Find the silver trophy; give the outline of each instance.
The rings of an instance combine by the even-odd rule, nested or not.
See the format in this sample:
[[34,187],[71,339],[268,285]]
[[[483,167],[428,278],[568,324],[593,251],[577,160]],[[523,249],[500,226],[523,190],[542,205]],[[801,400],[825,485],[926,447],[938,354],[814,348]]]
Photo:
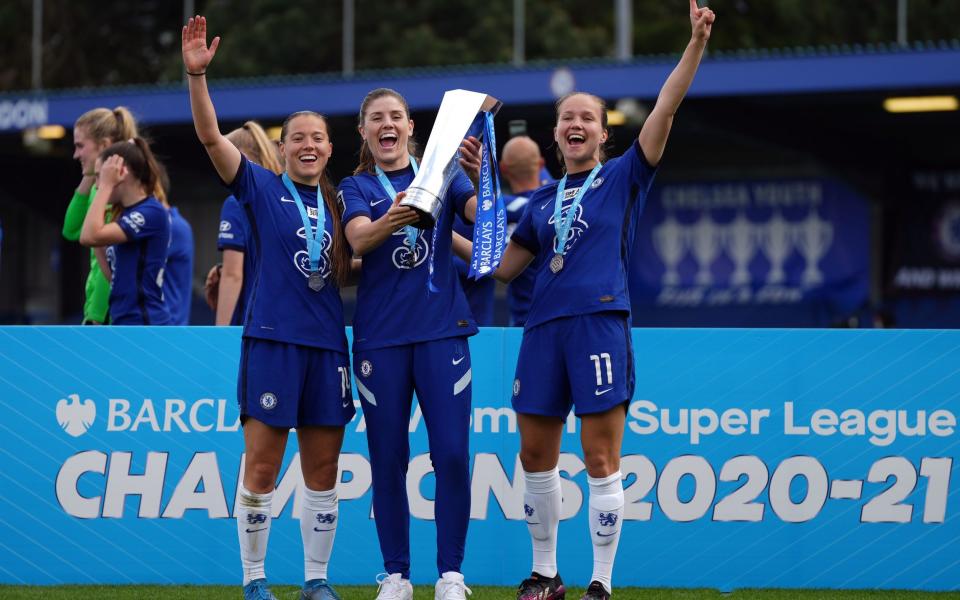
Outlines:
[[831,246],[833,240],[834,232],[832,223],[821,219],[815,207],[811,207],[807,218],[795,226],[795,237],[797,245],[806,262],[806,267],[802,276],[802,283],[804,287],[809,288],[817,286],[823,283],[823,275],[819,268],[819,263]]
[[672,214],[668,213],[663,223],[653,229],[652,239],[655,250],[659,255],[663,263],[665,270],[662,280],[663,287],[673,287],[680,285],[680,279],[677,269],[678,264],[685,254],[689,240],[685,227],[678,223]]
[[490,95],[463,90],[453,90],[445,92],[417,174],[406,191],[406,197],[399,205],[413,208],[420,216],[420,220],[413,225],[422,229],[432,228],[439,216],[443,206],[443,199],[454,177],[461,168],[458,161],[459,149],[463,139],[471,134],[479,138],[483,128],[483,121],[476,118],[484,112],[497,113],[502,103]]

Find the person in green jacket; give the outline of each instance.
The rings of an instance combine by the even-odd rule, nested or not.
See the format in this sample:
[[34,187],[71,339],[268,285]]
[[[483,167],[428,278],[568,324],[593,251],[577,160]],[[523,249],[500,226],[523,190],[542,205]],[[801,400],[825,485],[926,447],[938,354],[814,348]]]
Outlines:
[[[95,185],[96,177],[94,169],[95,161],[102,151],[115,142],[138,137],[137,124],[129,109],[121,106],[113,109],[97,108],[86,112],[77,119],[74,128],[74,158],[80,162],[83,176],[67,208],[62,233],[63,237],[70,241],[78,242],[84,220],[96,191]],[[106,261],[105,248],[92,248],[90,254],[90,268],[86,283],[83,316],[83,324],[105,324],[108,318],[110,283],[104,275]]]

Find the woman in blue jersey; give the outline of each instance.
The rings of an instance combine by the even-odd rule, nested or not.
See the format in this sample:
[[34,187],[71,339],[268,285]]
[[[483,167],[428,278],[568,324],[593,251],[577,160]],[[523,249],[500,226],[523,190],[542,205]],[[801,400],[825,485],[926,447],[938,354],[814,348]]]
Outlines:
[[[164,302],[161,287],[170,238],[170,220],[166,210],[153,194],[157,188],[159,167],[147,143],[139,137],[132,140],[115,143],[102,152],[97,161],[97,190],[83,223],[79,240],[82,245],[90,247],[107,247],[106,255],[111,286],[109,315],[111,323],[117,325],[166,325],[170,323],[170,314]],[[114,207],[111,222],[105,223],[103,218],[108,204]]]
[[[217,301],[215,308],[216,314],[216,325],[242,325],[253,278],[253,269],[256,262],[256,252],[247,217],[236,197],[230,196],[224,201],[221,211],[218,238],[218,250],[223,251],[222,266],[219,270]],[[256,121],[247,121],[243,126],[228,133],[225,137],[237,147],[248,160],[278,174],[283,172],[276,146],[271,142],[263,128]]]
[[[341,181],[340,190],[345,231],[354,253],[363,257],[354,322],[354,374],[365,418],[373,479],[373,504],[379,540],[388,576],[380,582],[379,599],[411,600],[413,591],[409,579],[410,562],[409,513],[405,480],[409,458],[408,425],[415,391],[428,432],[431,459],[436,475],[436,517],[439,578],[434,589],[437,600],[464,599],[466,590],[461,569],[470,508],[468,433],[471,401],[471,365],[467,338],[478,332],[451,262],[451,234],[455,212],[472,221],[476,205],[474,186],[463,173],[453,181],[434,229],[424,230],[411,227],[418,215],[398,203],[418,169],[412,139],[414,127],[405,99],[395,91],[383,88],[370,91],[361,104],[358,129],[363,140],[356,174]],[[478,145],[465,149],[464,168],[476,175],[479,171]]]
[[572,407],[581,421],[581,439],[589,486],[589,524],[594,556],[593,574],[584,599],[605,600],[612,594],[611,574],[622,525],[624,497],[619,467],[626,408],[634,389],[626,263],[636,225],[667,141],[673,119],[696,73],[714,22],[714,13],[690,0],[692,37],[680,61],[667,80],[635,143],[621,156],[605,162],[603,146],[607,139],[605,102],[593,95],[575,92],[558,100],[554,136],[566,173],[560,181],[539,188],[530,199],[530,206],[515,229],[496,276],[509,282],[536,258],[538,267],[513,387],[513,402],[521,435],[521,458],[526,484],[524,507],[533,546],[533,574],[518,587],[517,600],[550,600],[564,597],[565,591],[557,569],[556,548],[561,499],[558,463],[564,420]]
[[251,232],[258,249],[258,260],[242,341],[238,390],[246,453],[237,511],[244,598],[272,600],[263,567],[272,517],[272,498],[290,428],[296,427],[305,489],[299,523],[304,547],[305,580],[300,599],[325,600],[338,597],[327,582],[328,565],[338,521],[337,469],[345,425],[354,416],[340,287],[351,267],[334,198],[335,191],[324,170],[333,150],[324,117],[308,110],[290,115],[283,123],[280,148],[287,169],[281,176],[249,161],[220,131],[204,76],[220,42],[216,37],[207,47],[205,18],[190,18],[182,33],[182,50],[195,129],[217,172],[249,216]]

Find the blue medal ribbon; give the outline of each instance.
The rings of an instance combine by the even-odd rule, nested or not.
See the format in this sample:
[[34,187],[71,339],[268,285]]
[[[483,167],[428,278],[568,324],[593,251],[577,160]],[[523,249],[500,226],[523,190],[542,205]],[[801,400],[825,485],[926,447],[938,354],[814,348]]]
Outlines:
[[[389,196],[389,200],[392,204],[397,195],[397,192],[383,170],[379,165],[375,165],[375,170],[377,178],[383,188]],[[406,225],[404,229],[407,244],[413,257],[414,263],[411,268],[416,264],[416,242],[419,234],[419,230],[411,225]],[[410,155],[409,160],[415,176],[418,172],[418,165],[414,157]]]
[[315,230],[311,225],[309,217],[300,195],[288,174],[285,171],[282,175],[282,181],[284,185],[291,194],[300,213],[303,222],[311,273],[319,273],[319,260],[323,250],[323,237],[326,218],[324,200],[320,186],[317,186],[317,226]]
[[496,155],[496,144],[493,113],[483,112],[484,134],[482,138],[483,148],[481,163],[476,219],[473,234],[473,250],[468,277],[477,280],[494,272],[499,265],[506,245],[507,231],[506,208],[501,192]]
[[556,236],[554,242],[554,251],[556,255],[564,256],[566,243],[569,232],[585,193],[589,190],[596,176],[602,167],[602,163],[598,163],[589,174],[581,186],[566,214],[562,212],[567,177],[566,173],[558,184],[556,193],[553,219]]

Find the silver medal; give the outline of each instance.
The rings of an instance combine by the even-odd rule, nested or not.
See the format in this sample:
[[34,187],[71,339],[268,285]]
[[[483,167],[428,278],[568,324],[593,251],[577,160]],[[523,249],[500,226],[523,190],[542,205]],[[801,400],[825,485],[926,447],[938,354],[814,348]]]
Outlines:
[[564,260],[562,254],[554,254],[554,255],[549,264],[550,269],[552,273],[557,274],[563,269],[564,265]]
[[325,285],[325,281],[321,274],[317,271],[312,271],[308,277],[308,287],[313,291],[318,291],[322,290]]

